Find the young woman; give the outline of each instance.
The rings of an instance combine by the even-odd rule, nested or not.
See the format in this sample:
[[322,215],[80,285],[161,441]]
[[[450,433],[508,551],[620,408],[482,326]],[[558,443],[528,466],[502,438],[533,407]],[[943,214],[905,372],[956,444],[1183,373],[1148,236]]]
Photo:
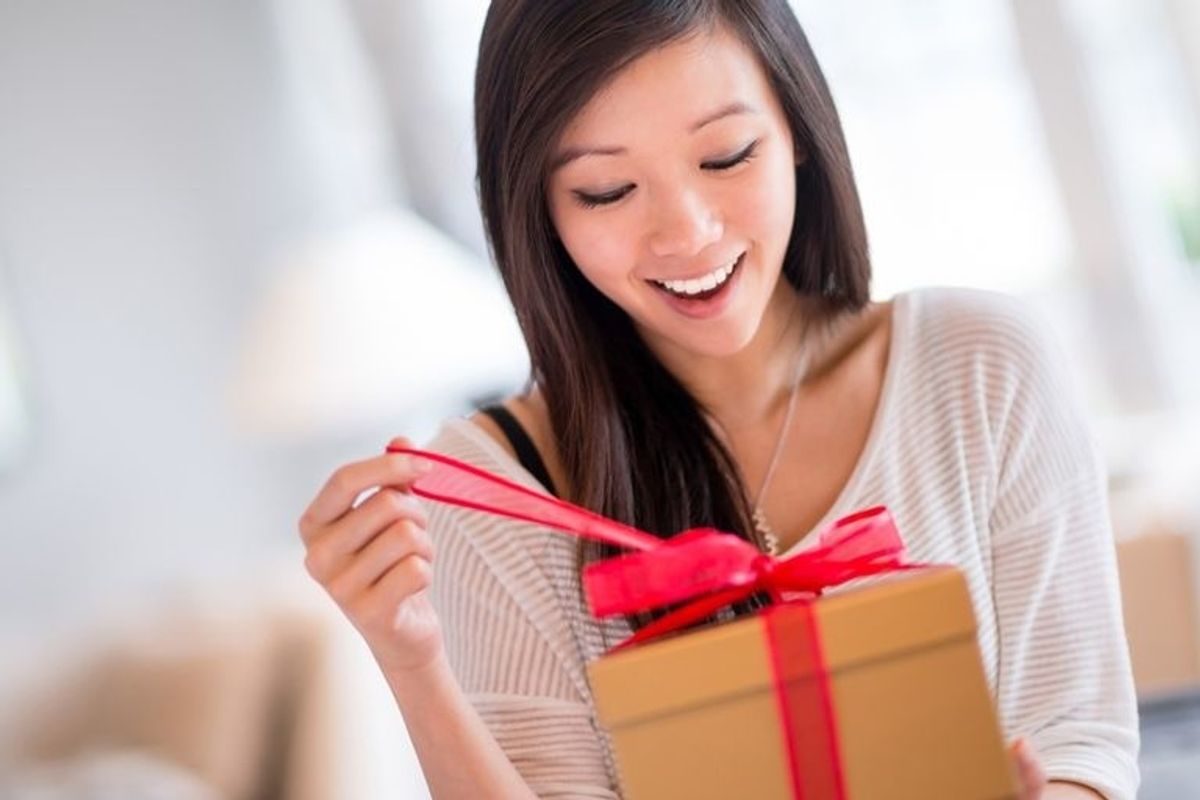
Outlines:
[[[1133,798],[1137,783],[1137,728],[1101,470],[1058,354],[1037,322],[1011,299],[972,290],[923,290],[872,303],[864,224],[838,117],[819,68],[785,0],[492,0],[481,43],[476,92],[479,191],[493,253],[522,325],[534,369],[528,391],[469,419],[450,419],[429,447],[664,536],[701,524],[737,533],[776,555],[810,546],[813,532],[845,513],[880,502],[891,507],[913,560],[955,563],[968,575],[987,675],[1027,798]],[[579,566],[605,551],[543,528],[443,506],[424,513],[407,490],[422,465],[386,454],[339,468],[300,519],[309,570],[361,631],[390,681],[435,797],[620,797],[612,756],[594,717],[584,665],[646,620],[591,620],[579,596]],[[383,488],[356,507],[354,498],[371,487]]]

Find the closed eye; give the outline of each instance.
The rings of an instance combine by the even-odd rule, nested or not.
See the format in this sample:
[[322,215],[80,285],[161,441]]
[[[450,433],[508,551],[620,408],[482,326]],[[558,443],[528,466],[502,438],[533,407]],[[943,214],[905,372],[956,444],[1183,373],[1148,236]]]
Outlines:
[[[572,192],[579,204],[586,208],[593,208],[614,203],[628,195],[636,186],[631,184],[610,192],[598,195],[591,194],[577,190]],[[755,156],[757,148],[761,140],[756,139],[737,154],[727,159],[702,163],[700,168],[711,171],[726,171],[751,160]]]
[[601,195],[593,195],[577,190],[573,192],[577,201],[586,208],[592,208],[617,202],[633,189],[633,184]]
[[721,171],[730,169],[753,158],[760,140],[756,139],[741,151],[737,154],[727,159],[713,162],[706,162],[700,166],[707,170]]

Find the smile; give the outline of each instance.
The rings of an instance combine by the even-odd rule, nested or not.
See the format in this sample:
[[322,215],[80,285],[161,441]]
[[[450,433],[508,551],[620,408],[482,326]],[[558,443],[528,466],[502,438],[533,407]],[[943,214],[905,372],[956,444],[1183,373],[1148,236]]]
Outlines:
[[685,280],[664,280],[650,279],[650,282],[674,295],[690,299],[703,299],[715,293],[729,280],[742,260],[744,252],[733,261],[697,278]]

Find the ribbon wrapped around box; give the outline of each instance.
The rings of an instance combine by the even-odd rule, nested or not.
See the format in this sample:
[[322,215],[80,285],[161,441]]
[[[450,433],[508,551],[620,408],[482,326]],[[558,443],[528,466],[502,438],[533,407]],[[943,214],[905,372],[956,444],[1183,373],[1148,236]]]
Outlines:
[[[681,604],[587,667],[599,718],[612,736],[625,796],[630,799],[751,797],[802,800],[896,800],[941,798],[992,800],[1016,797],[1016,788],[986,682],[975,636],[975,621],[964,576],[951,566],[905,564],[902,542],[888,511],[880,506],[845,517],[820,533],[816,547],[784,559],[769,558],[737,535],[696,528],[665,540],[439,454],[408,448],[388,448],[425,459],[435,466],[411,487],[418,496],[539,524],[636,551],[585,567],[582,580],[591,611],[597,618]],[[774,604],[753,616],[684,631],[729,605],[758,592],[768,593]],[[884,576],[870,584],[829,595],[821,591],[866,576]]]

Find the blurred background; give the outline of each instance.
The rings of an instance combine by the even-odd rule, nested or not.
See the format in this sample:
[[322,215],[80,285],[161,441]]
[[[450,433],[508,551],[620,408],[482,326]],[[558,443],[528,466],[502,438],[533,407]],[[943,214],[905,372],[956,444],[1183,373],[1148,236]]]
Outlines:
[[[0,797],[357,798],[428,797],[392,701],[355,635],[304,576],[295,520],[336,465],[377,454],[393,435],[428,438],[441,419],[520,386],[527,364],[508,304],[489,265],[473,188],[472,79],[485,0],[105,0],[0,0],[0,675]],[[865,207],[880,298],[928,283],[984,287],[1026,296],[1057,326],[1109,461],[1126,611],[1143,710],[1145,798],[1200,796],[1200,676],[1196,573],[1200,518],[1200,0],[793,0],[840,107]]]

